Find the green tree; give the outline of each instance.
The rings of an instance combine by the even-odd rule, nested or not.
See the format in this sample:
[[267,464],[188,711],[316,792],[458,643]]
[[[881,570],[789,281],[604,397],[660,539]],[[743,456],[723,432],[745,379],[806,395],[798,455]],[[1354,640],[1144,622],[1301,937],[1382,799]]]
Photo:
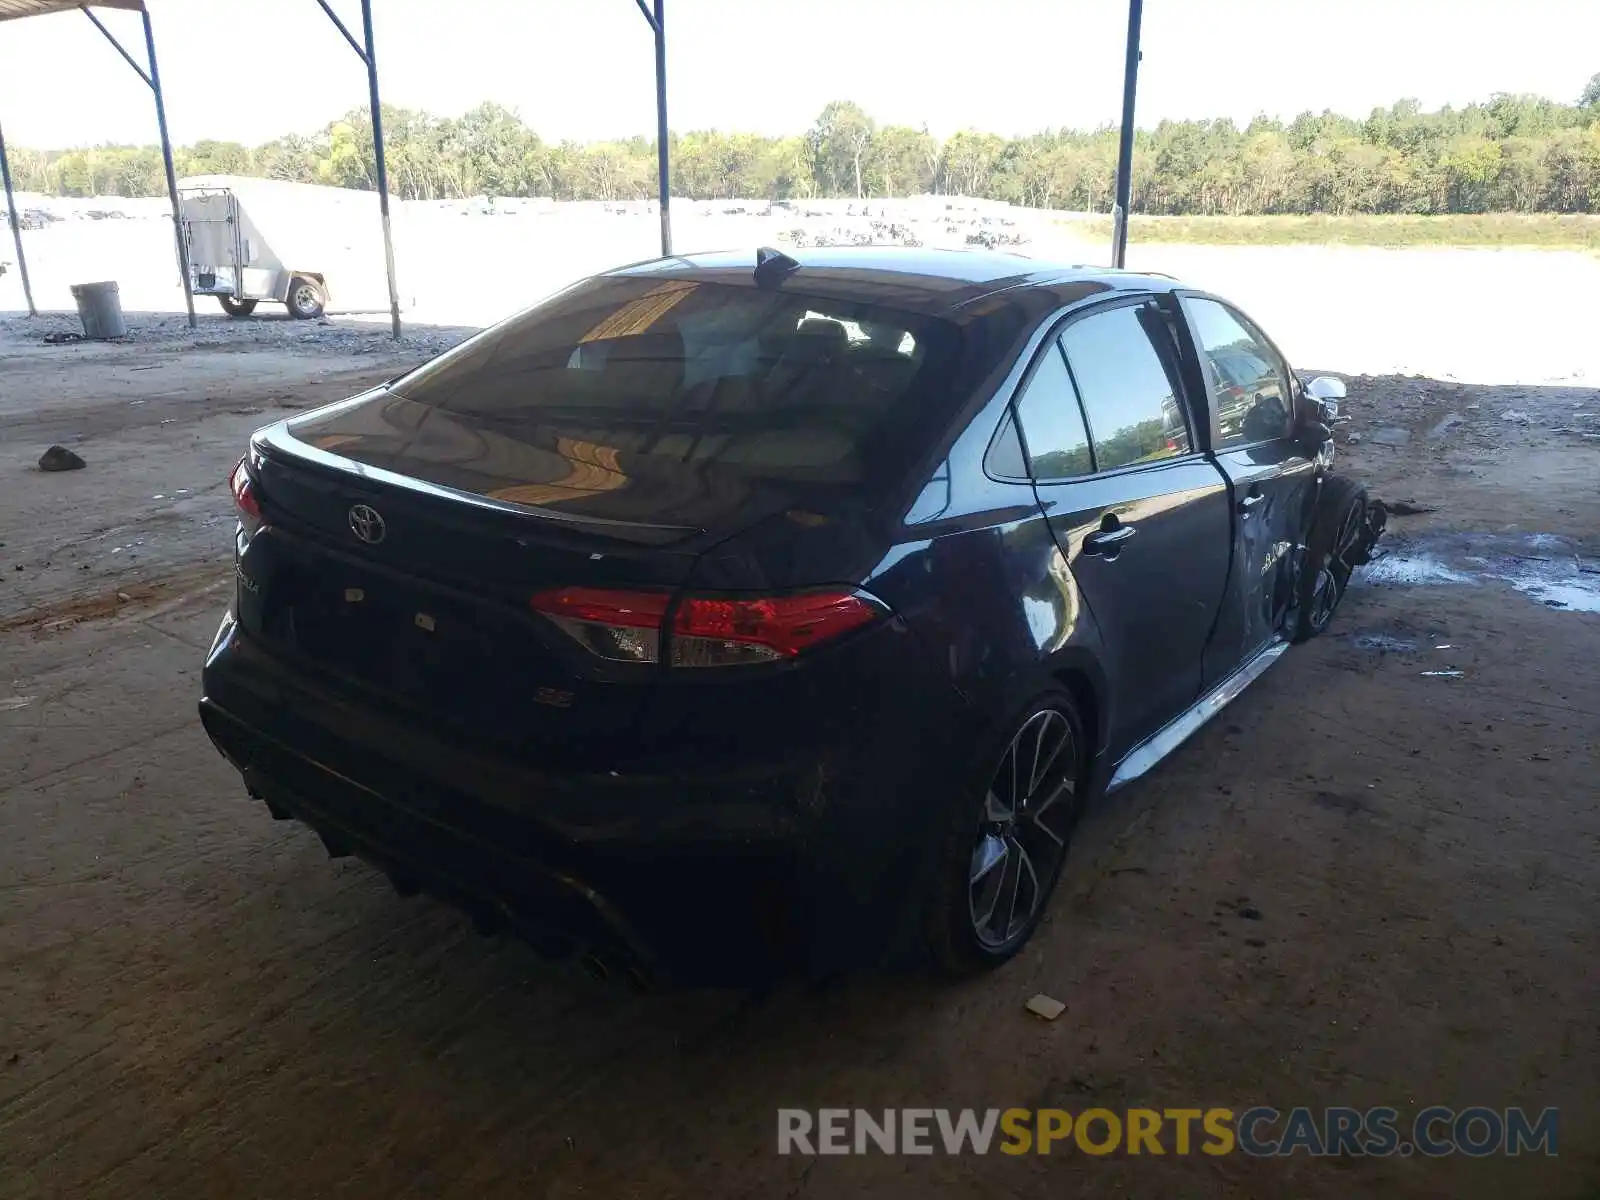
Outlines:
[[[1374,109],[1362,121],[1330,112],[1300,114],[1287,124],[1259,115],[1242,131],[1227,120],[1164,121],[1135,135],[1133,209],[1151,213],[1421,213],[1509,211],[1600,212],[1600,78],[1597,74],[1574,106],[1526,95],[1498,93],[1485,102],[1427,112],[1412,98]],[[779,138],[706,129],[671,135],[673,190],[700,199],[858,197],[954,192],[1041,207],[1105,212],[1110,207],[1118,139],[1116,128],[1044,130],[1012,139],[966,129],[942,143],[925,128],[878,126],[857,104],[835,100],[805,133]],[[644,136],[597,143],[546,143],[514,111],[488,102],[454,118],[388,105],[383,109],[391,189],[401,199],[437,199],[477,195],[619,200],[654,194],[655,146]],[[371,120],[364,108],[352,110],[309,137],[289,135],[252,147],[207,140],[174,149],[180,174],[229,173],[367,189],[377,186]],[[66,150],[11,149],[14,173],[23,190],[78,196],[161,194],[165,178],[155,146],[104,146]]]
[[866,174],[869,192],[876,195],[901,196],[923,193],[933,190],[933,173],[930,164],[937,156],[936,143],[928,132],[904,126],[887,126],[877,131],[871,142],[869,165]]
[[315,182],[317,178],[317,148],[311,139],[293,135],[287,135],[256,148],[252,154],[253,173],[272,179],[306,183]]
[[875,131],[874,123],[858,105],[848,101],[832,101],[823,109],[809,135],[817,175],[833,195],[852,194],[858,197],[865,196],[865,164]]
[[1585,109],[1600,109],[1600,71],[1590,77],[1578,101],[1578,107]]
[[968,131],[960,131],[950,137],[944,145],[942,159],[943,191],[947,193],[977,197],[986,195],[1005,143],[998,135]]
[[244,175],[253,173],[254,164],[251,152],[240,143],[202,140],[189,147],[179,148],[174,151],[175,167],[180,176],[213,174],[228,175]]

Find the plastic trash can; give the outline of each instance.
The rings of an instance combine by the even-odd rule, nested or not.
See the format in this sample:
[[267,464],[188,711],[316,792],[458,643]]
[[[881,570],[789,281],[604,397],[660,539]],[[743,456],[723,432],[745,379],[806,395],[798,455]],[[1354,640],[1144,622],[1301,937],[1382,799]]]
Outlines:
[[100,340],[124,337],[127,331],[120,305],[118,283],[109,281],[70,285],[86,338]]

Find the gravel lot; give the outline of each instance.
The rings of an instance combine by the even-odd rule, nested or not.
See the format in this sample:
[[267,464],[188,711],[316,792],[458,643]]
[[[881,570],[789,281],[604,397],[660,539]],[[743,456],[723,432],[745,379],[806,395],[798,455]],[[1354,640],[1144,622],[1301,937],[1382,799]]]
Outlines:
[[[222,481],[252,427],[383,379],[462,335],[473,319],[419,329],[398,347],[375,325],[207,318],[197,336],[172,317],[136,315],[129,344],[43,346],[51,322],[0,321],[0,1197],[880,1196],[1593,1197],[1600,1178],[1600,818],[1595,807],[1600,694],[1600,344],[1564,323],[1593,304],[1595,263],[1576,255],[1154,247],[1198,282],[1234,293],[1307,365],[1347,374],[1353,423],[1340,429],[1342,465],[1410,509],[1326,636],[1297,650],[1163,767],[1089,816],[1041,936],[1005,971],[955,988],[906,979],[857,978],[826,991],[636,997],[545,966],[520,944],[480,940],[457,914],[424,900],[402,901],[360,863],[328,861],[312,833],[271,821],[207,744],[193,712],[201,657],[225,600],[229,510]],[[1192,1157],[778,1158],[776,1107],[1249,1105],[1560,1106],[1559,1158],[1278,1160]],[[1482,299],[1552,278],[1561,284],[1531,316]],[[88,469],[52,476],[31,466],[52,441],[77,449]],[[1051,1025],[1022,1011],[1037,991],[1067,1003]],[[1373,303],[1351,307],[1353,280]]]

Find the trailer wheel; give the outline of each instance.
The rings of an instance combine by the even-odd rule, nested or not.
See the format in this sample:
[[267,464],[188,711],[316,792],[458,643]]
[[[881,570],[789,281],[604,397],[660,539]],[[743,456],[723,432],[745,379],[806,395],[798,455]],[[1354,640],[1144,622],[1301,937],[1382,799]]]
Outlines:
[[219,295],[218,300],[224,311],[231,317],[243,317],[252,314],[259,302],[255,299],[236,299],[231,296]]
[[286,304],[291,316],[297,319],[313,319],[323,315],[325,304],[325,296],[322,284],[317,280],[309,276],[297,275],[291,278],[288,290]]

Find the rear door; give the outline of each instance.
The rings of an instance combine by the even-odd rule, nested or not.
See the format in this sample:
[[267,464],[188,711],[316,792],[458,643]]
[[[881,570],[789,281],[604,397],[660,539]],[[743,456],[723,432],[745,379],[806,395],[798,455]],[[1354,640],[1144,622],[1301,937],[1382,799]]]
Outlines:
[[1194,703],[1200,692],[1204,651],[1222,597],[1228,571],[1230,520],[1225,482],[1215,466],[1198,451],[1163,317],[1151,298],[1133,298],[1071,319],[1046,345],[1019,397],[1016,408],[1039,501],[1104,639],[1114,691],[1111,741],[1117,756]]
[[1314,478],[1314,462],[1294,439],[1294,377],[1275,347],[1246,316],[1216,298],[1190,294],[1181,300],[1209,404],[1210,440],[1218,466],[1228,478],[1232,492],[1234,553],[1226,603],[1206,659],[1206,682],[1215,683],[1280,634],[1291,597],[1294,556]]
[[225,190],[197,190],[183,193],[181,203],[195,291],[242,295],[238,271],[241,261],[237,202],[233,193]]

